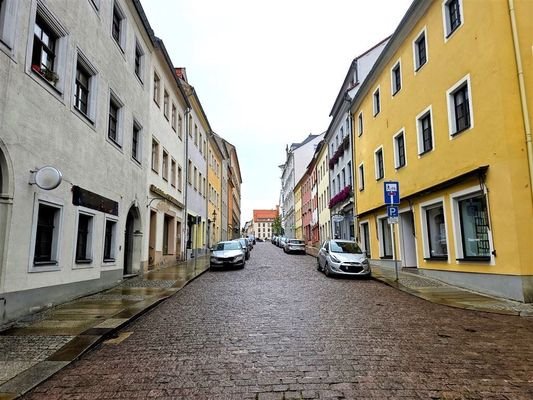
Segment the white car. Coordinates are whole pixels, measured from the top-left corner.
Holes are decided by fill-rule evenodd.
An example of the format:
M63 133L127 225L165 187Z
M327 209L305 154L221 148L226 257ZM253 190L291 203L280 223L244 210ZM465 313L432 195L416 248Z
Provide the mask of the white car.
M357 276L371 278L371 271L368 259L364 253L359 247L355 241L341 240L329 240L324 242L318 253L317 263L317 269L325 273L326 276L335 275Z
M210 259L210 266L215 267L236 266L244 269L245 263L245 251L240 242L238 241L226 241L217 243L213 248Z
M303 240L295 239L287 239L285 243L284 244L283 249L285 253L299 252L305 254L306 250L305 242Z

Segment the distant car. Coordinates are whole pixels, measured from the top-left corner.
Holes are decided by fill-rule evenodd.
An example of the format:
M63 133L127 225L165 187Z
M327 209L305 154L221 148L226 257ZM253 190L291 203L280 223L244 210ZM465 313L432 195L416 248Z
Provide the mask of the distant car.
M251 238L252 237L246 237L245 239L247 240L248 246L251 251L253 249L253 245L255 244Z
M295 252L304 253L305 255L306 249L305 243L303 240L295 239L294 239L290 238L292 239L287 239L284 245L283 249L285 253L291 253Z
M274 235L273 235L271 239L271 243L275 245L278 237Z
M236 266L239 267L244 268L246 262L245 259L245 251L242 245L239 241L225 241L217 243L213 248L210 259L210 267L232 267Z
M250 256L251 250L252 247L250 245L247 239L245 238L239 238L241 239L236 239L236 241L239 241L245 251L245 259L248 260Z
M365 254L359 247L355 241L343 240L331 240L325 241L319 251L317 261L317 270L324 272L326 276L335 275L347 275L365 277L370 278L371 272L369 262Z
M286 237L280 237L277 242L277 246L281 248L283 248L285 243L287 239Z
M263 242L265 241L261 238L257 238L256 241L257 242Z

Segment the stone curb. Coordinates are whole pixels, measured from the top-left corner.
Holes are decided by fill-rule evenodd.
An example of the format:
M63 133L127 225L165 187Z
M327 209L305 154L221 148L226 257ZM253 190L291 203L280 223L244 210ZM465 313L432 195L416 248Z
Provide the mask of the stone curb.
M58 372L78 359L84 354L106 340L116 332L150 311L163 302L174 296L186 286L209 270L209 266L191 278L182 286L174 289L173 293L157 299L143 308L120 324L112 328L105 328L100 335L79 334L45 360L36 364L12 378L0 386L0 400L12 400L20 397L50 378ZM73 349L79 348L81 343L81 351L76 351Z

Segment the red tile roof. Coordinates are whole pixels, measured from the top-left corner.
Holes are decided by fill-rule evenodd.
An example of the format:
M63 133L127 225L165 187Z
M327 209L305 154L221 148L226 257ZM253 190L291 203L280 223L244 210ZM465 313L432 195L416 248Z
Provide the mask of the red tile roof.
M275 210L253 210L253 218L254 222L265 221L271 221L275 219L278 215L278 211L274 209Z

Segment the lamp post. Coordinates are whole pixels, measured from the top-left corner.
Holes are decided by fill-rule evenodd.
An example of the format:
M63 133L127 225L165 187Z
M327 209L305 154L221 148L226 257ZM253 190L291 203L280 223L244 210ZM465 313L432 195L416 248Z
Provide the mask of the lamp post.
M216 210L213 210L212 217L212 221L213 225L212 230L212 240L213 238L211 245L213 245L215 240L215 227L216 217L217 215Z

